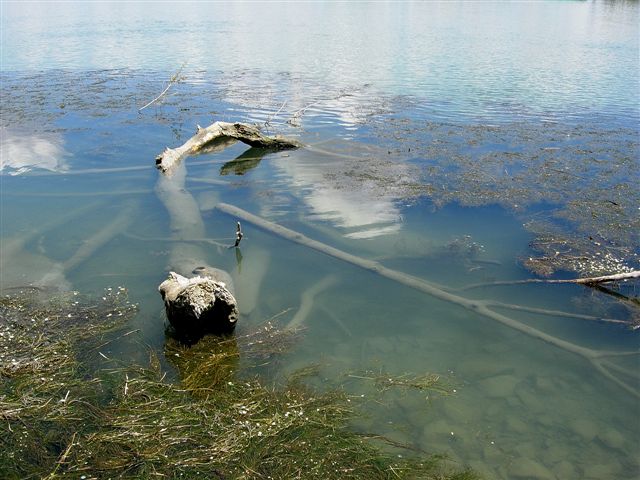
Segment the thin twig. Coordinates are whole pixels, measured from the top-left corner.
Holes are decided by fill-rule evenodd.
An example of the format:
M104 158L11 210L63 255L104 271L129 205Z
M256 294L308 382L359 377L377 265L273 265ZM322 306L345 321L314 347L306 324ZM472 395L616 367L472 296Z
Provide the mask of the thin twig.
M274 118L281 112L285 105L286 105L287 101L286 100L282 103L281 107L264 122L264 126L267 127Z
M321 99L310 103L298 110L293 113L290 118L287 122L288 123L294 126L298 126L297 121L305 112L307 110L312 107L322 103L326 101L338 100L344 97L352 96L352 93L342 93L333 97Z
M141 331L141 329L135 329L130 331L129 331L117 337L103 343L97 346L92 348L91 350L97 350L114 342L125 337L130 335L134 333L137 333Z
M138 111L140 112L153 104L163 97L167 93L171 86L179 81L181 73L186 64L186 61L175 74L171 78L166 88L155 98L142 107Z
M491 307L496 307L519 311L523 311L550 316L558 316L586 320L629 325L629 321L606 318L596 316L566 312L562 311L539 308L493 301L487 301L486 304Z
M498 281L494 282L478 283L465 286L456 291L465 291L485 287L534 283L561 284L572 284L595 285L603 283L640 278L640 271L638 270L619 274L596 277L590 277L570 279L530 279L507 281Z
M58 461L57 461L53 470L46 478L46 480L52 479L58 477L57 472L61 465L65 463L67 458L69 455L74 444L76 438L77 432L74 432L68 446L62 454Z
M175 238L153 237L145 237L137 235L128 232L124 232L123 236L140 241L157 242L182 243L202 243L209 244L214 246L227 248L230 245L227 243L223 244L212 239L204 238ZM229 237L220 239L221 240L226 240L233 241L235 238Z

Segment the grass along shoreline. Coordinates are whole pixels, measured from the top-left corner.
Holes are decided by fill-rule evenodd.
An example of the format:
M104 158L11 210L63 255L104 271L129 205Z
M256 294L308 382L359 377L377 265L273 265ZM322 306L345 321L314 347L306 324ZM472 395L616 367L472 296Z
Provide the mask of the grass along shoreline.
M207 337L191 348L168 337L164 354L177 370L181 381L171 382L158 354L150 351L148 365L130 365L107 369L99 366L100 345L124 332L128 321L136 314L136 308L127 301L125 289L108 290L100 302L72 293L43 298L36 289L3 296L0 300L0 410L1 424L0 478L210 478L214 479L357 478L375 479L396 478L455 479L477 478L474 473L450 465L440 457L408 451L400 458L347 427L358 411L342 391L317 392L304 385L298 377L279 387L270 386L239 364L269 361L295 344L297 333L279 331L269 324L248 335L225 338ZM398 380L398 386L443 390L436 377L404 377ZM391 383L380 388L394 388Z

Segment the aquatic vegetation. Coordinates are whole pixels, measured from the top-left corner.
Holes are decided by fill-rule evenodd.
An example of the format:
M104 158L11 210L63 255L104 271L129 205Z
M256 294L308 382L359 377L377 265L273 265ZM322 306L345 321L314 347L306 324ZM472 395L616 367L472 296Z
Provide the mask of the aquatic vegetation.
M0 416L3 447L0 451L0 478L37 478L55 472L66 457L65 453L84 429L101 420L100 408L106 400L110 383L107 377L100 379L91 375L92 366L103 338L135 313L137 307L127 302L125 289L107 289L101 301L89 303L76 292L43 298L48 294L35 288L0 298Z
M316 392L304 386L300 380L306 371L281 386L270 386L239 364L254 365L267 361L290 347L300 332L276 330L269 322L254 332L236 337L207 337L194 346L186 346L168 337L164 356L177 370L180 381L168 381L175 375L162 359L151 351L148 366L108 364L111 368L100 367L96 359L108 359L99 349L109 337L116 337L137 309L127 301L125 289L109 290L98 304L71 292L44 303L37 300L37 291L27 291L5 296L0 300L0 412L1 422L0 477L5 478L58 478L70 474L85 477L151 478L162 475L171 478L401 478L468 479L477 477L469 471L451 471L437 455L396 456L378 449L368 438L383 436L355 434L346 427L357 410L342 391ZM416 382L404 378L384 380L385 389L397 384L438 390L438 379L430 376Z
M383 372L379 372L367 371L360 375L350 374L347 377L364 380L373 381L380 392L384 392L393 388L400 387L406 389L413 389L423 391L429 391L443 395L449 395L456 391L452 387L448 387L437 374L431 374L416 376L407 374L396 376Z
M356 176L366 175L387 188L396 187L401 198L410 199L426 195L437 209L448 203L457 203L464 206L499 204L516 215L534 236L530 246L536 254L523 256L521 263L537 275L548 276L557 271L574 272L582 276L594 276L635 270L639 267L640 222L636 207L640 204L640 193L636 186L640 145L634 132L626 126L605 130L587 125L568 125L555 122L458 125L434 122L421 124L399 117L391 116L382 123L372 125L372 134L386 141L394 158L411 162L414 166L411 181L386 175L384 170L372 177L370 170L356 172Z

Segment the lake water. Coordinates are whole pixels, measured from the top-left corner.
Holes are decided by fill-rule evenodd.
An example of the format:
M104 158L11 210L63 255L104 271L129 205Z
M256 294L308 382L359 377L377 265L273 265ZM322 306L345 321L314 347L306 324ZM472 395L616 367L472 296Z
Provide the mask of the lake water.
M342 386L363 404L367 415L353 428L385 435L424 451L446 453L458 464L472 466L488 478L637 479L640 436L638 355L600 357L600 352L638 351L638 332L614 323L588 321L589 316L629 320L639 308L598 291L570 285L517 284L460 290L471 284L532 278L526 259L548 255L564 259L555 277L639 269L639 32L640 8L637 2L538 2L320 3L72 3L2 2L2 162L1 181L2 289L36 283L96 293L123 285L140 308L134 327L140 329L139 341L161 351L165 337L163 307L157 291L179 247L232 274L242 315L238 328L243 333L286 310L274 322L284 326L302 309L304 337L275 373L287 373L310 364L319 364L324 386ZM188 159L169 183L190 208L172 216L166 209L167 184L154 167L154 157L167 146L177 146L213 120L257 122L268 132L296 137L308 147L280 154L249 150L242 144ZM344 251L430 283L432 294L288 241L245 221L240 251L216 246L233 242L236 218L215 207L223 201ZM390 392L378 402L366 374L439 373L456 391L444 399L421 392ZM141 349L114 344L110 356L139 360ZM138 111L160 93L181 66L180 79L158 103ZM484 301L494 314L466 307L469 299ZM176 243L188 230L204 236Z

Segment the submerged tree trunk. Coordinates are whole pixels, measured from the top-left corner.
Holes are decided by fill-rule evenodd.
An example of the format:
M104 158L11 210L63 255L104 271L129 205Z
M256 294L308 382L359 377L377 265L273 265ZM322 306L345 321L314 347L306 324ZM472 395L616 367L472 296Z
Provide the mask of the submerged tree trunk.
M537 329L514 318L498 313L492 309L495 305L488 301L471 299L463 297L447 291L441 286L402 272L388 268L375 261L366 259L343 251L257 216L232 205L219 203L217 209L232 216L286 239L392 280L439 299L459 306L502 324L529 336L543 341L566 351L583 357L601 374L634 396L640 398L640 392L633 385L613 374L612 372L621 373L627 378L635 378L635 372L631 372L605 358L640 354L638 351L613 352L596 350L576 344Z
M169 277L158 287L163 299L168 320L178 333L192 341L196 340L206 333L220 333L229 332L234 329L238 316L237 303L233 294L233 287L230 275L226 271L209 266L206 262L206 252L201 246L194 244L191 240L205 237L205 228L198 205L192 195L185 189L186 167L183 163L178 163L171 177L160 176L156 188L157 195L168 211L174 243L169 258Z
M197 127L197 133L176 149L168 148L156 158L156 167L166 174L159 178L156 188L158 196L165 206L169 214L174 243L170 257L170 277L159 286L165 305L168 319L179 332L197 336L208 332L226 332L234 329L238 315L238 311L230 275L226 272L205 264L205 251L192 240L205 238L205 229L197 203L191 194L185 189L186 168L181 159L193 154L220 151L237 140L254 147L275 150L293 149L302 146L297 141L262 135L257 127L241 123L216 122L205 128ZM238 225L235 247L243 237ZM193 274L198 275L188 279Z
M261 134L257 127L242 123L216 122L205 128L198 126L196 134L180 146L174 149L168 148L162 153L156 157L156 166L164 173L170 172L176 164L180 162L184 157L197 153L213 141L219 139L231 139L238 140L253 147L277 150L282 150L299 148L301 144L297 141L278 137L271 137Z

